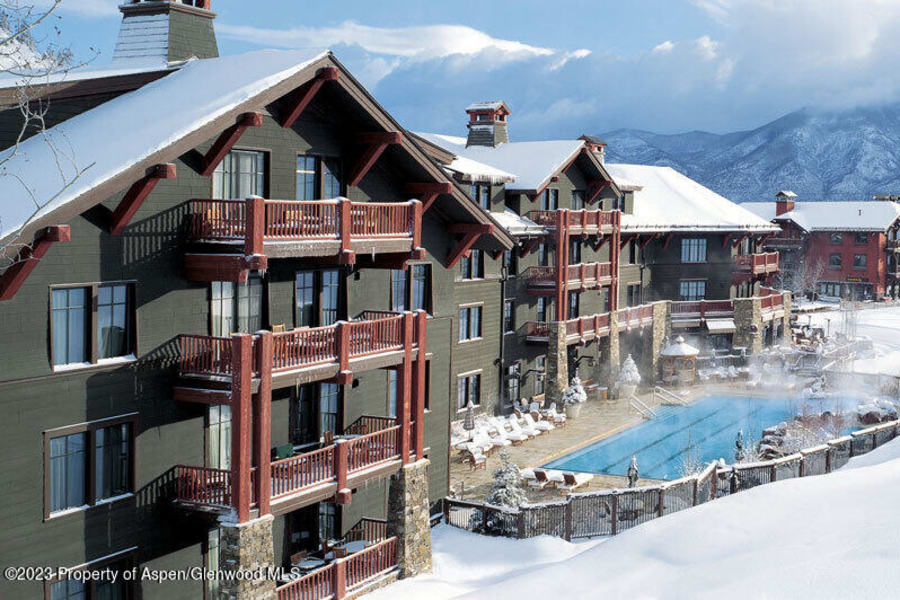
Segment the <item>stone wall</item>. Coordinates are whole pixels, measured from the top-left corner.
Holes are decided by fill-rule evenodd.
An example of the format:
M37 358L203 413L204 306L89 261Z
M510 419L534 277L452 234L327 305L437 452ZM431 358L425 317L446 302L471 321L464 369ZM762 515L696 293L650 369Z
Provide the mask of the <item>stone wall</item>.
M653 304L653 322L650 330L645 330L644 341L642 373L645 385L654 385L658 382L659 374L659 354L662 349L665 338L669 335L670 322L669 315L671 303L667 301L661 301Z
M762 334L763 328L760 297L734 299L734 321L736 330L733 336L733 347L745 347L748 353L757 353L761 351L763 346Z
M597 364L597 370L596 375L598 383L608 386L610 397L612 396L620 368L620 360L617 311L611 311L609 315L610 332L608 337L601 338L600 342L600 359Z
M782 341L791 339L791 331L790 324L792 300L792 293L788 291L784 291L783 294L784 309L783 324L783 334Z
M565 391L569 384L568 365L568 357L566 339L567 326L565 322L554 321L549 324L549 341L547 355L545 381L545 405L555 402L559 406L563 406L562 399Z
M405 466L390 478L387 523L387 535L398 537L398 567L401 579L432 571L432 555L429 514L428 469L430 463L427 458Z
M219 524L220 534L220 568L224 570L236 570L258 572L274 566L273 523L274 519L271 514L241 524L224 522ZM275 581L260 577L243 580L222 580L219 584L219 594L217 600L276 600Z

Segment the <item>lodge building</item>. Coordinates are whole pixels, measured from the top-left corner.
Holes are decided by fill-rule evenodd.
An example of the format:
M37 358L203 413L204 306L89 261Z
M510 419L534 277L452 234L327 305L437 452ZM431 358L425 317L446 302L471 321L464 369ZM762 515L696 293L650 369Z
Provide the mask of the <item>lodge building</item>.
M662 341L675 329L759 351L762 327L785 318L790 299L763 287L775 272L758 243L777 228L668 168L607 164L602 139L509 142L511 110L504 102L480 102L467 107L468 138L407 132L328 51L261 51L218 57L211 0L180 2L141 0L122 5L123 20L113 62L50 79L40 88L50 140L65 140L66 162L43 135L26 138L0 178L0 242L8 259L0 270L0 402L6 416L0 428L6 494L0 560L4 565L170 569L287 566L316 553L328 561L305 578L280 581L193 581L167 585L126 582L81 584L76 578L0 583L2 597L87 598L343 598L431 569L428 518L449 486L449 427L470 403L483 411L504 412L521 399L556 399L575 373L599 391L610 386L624 353L634 354L652 382ZM3 147L11 147L21 127L14 80L1 80ZM36 212L24 199L29 193L49 201Z

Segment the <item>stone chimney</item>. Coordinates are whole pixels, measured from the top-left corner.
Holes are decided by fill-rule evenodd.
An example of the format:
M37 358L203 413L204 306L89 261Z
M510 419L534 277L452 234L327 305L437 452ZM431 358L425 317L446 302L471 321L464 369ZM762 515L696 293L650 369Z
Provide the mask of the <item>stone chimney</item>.
M780 216L793 210L795 206L795 200L797 196L795 193L789 190L782 190L775 195L776 201L776 216Z
M507 126L507 118L511 113L504 101L494 101L492 102L476 102L467 107L466 112L469 116L468 127L467 147L472 146L482 146L495 147L500 144L509 142Z
M113 56L113 63L165 63L195 58L211 58L219 56L213 21L216 15L211 9L212 0L128 0L118 8L124 14Z
M583 135L577 139L584 141L587 149L593 154L597 155L601 163L605 163L605 148L608 144L602 138L595 136Z

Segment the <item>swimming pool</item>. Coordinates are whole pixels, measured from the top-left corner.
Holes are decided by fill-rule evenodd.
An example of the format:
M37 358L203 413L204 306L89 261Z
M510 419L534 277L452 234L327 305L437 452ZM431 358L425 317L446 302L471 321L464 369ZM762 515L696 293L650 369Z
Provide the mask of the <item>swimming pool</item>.
M772 426L791 417L797 408L797 398L778 398L725 395L710 395L688 406L662 406L657 410L658 416L618 434L544 465L548 468L625 476L632 454L636 455L641 478L674 479L682 476L682 465L687 461L698 460L705 465L722 457L729 464L734 462L735 440L739 430L743 430L745 437L749 434L755 444L763 428Z

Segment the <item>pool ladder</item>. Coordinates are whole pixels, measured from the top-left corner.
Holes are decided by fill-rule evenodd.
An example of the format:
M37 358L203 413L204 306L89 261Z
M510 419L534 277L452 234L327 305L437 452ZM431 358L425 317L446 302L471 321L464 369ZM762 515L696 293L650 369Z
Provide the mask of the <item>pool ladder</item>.
M653 391L653 397L662 404L674 404L682 406L687 406L687 402L676 394L660 386L656 386Z
M632 396L629 401L631 407L641 414L642 418L648 419L656 417L657 413L652 409L636 397L636 396Z

